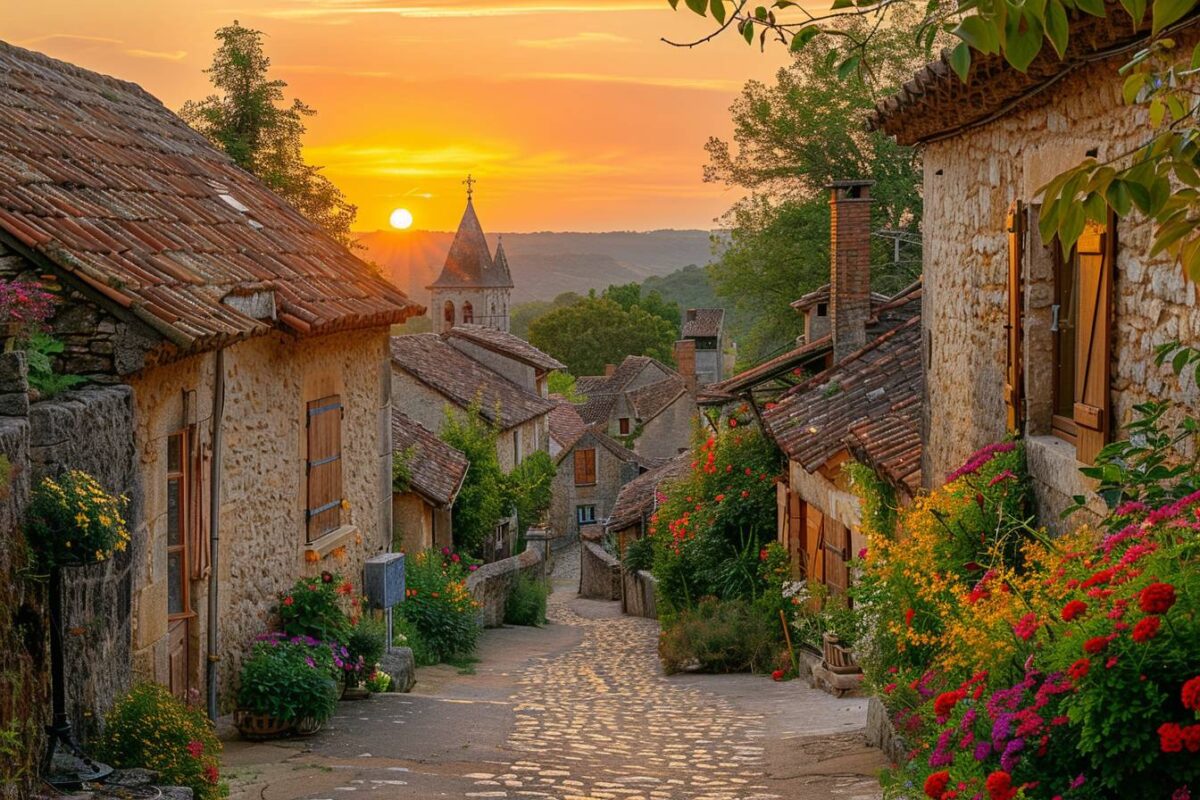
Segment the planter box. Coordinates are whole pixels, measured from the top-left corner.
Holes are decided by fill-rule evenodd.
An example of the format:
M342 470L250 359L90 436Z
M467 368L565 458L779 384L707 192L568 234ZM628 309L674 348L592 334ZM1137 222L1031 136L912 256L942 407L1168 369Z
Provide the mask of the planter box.
M267 715L248 711L243 709L237 709L234 714L234 724L241 736L246 739L253 741L258 741L285 737L291 735L294 730L294 722L281 720Z
M861 669L854 660L851 649L841 644L840 638L836 634L824 633L823 638L823 665L830 671L836 674L853 674L860 673Z

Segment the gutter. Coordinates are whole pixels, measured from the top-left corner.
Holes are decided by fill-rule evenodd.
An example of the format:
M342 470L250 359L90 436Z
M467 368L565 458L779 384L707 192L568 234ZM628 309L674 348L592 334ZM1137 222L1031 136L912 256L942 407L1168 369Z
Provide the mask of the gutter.
M224 348L214 351L214 379L211 440L212 452L210 487L210 570L208 600L207 651L207 710L209 718L215 722L218 714L217 693L217 670L220 658L217 654L218 636L217 623L218 617L220 503L223 431L222 424L225 391Z

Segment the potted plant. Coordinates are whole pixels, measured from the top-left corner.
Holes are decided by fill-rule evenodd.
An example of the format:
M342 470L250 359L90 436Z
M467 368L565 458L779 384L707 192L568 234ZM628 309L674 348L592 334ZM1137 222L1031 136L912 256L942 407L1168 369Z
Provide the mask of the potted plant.
M330 650L324 643L300 638L286 639L280 637L258 641L242 666L237 697L238 707L235 713L235 725L245 738L256 740L274 738L295 733L314 733L332 715L336 702Z
M370 696L371 690L367 681L384 651L386 642L386 635L381 624L369 618L364 618L351 630L346 647L349 657L346 672L347 687L342 699L364 699Z

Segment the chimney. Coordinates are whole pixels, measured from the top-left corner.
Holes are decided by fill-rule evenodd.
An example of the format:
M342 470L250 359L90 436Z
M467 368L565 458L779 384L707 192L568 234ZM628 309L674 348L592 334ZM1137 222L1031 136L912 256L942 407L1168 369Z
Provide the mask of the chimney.
M690 308L686 310L685 322L691 322L695 321L696 317L696 309Z
M616 364L606 364L605 366L604 375L607 377L611 377L615 373L616 369Z
M830 310L833 345L833 361L837 363L866 345L866 326L870 311L870 287L869 280L871 223L870 219L871 203L870 188L875 182L868 180L844 180L830 184L831 226L831 255Z
M676 340L674 347L674 353L677 370L685 379L689 392L694 392L696 385L696 342L692 339Z

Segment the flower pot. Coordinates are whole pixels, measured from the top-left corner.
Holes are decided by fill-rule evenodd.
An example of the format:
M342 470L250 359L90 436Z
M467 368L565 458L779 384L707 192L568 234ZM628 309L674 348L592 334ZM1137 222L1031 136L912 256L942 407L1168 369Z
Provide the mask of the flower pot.
M306 717L296 721L294 728L294 733L298 736L307 736L312 735L318 732L323 728L323 721L317 721L311 717Z
M263 713L252 712L244 709L237 709L234 715L234 724L242 737L249 740L256 741L285 737L291 734L295 727L292 721L282 720Z
M841 644L840 636L830 633L824 633L822 637L823 641L823 660L825 668L837 674L854 674L862 671L855 661L851 649Z
M340 699L347 701L364 700L371 696L371 692L364 686L347 686Z

